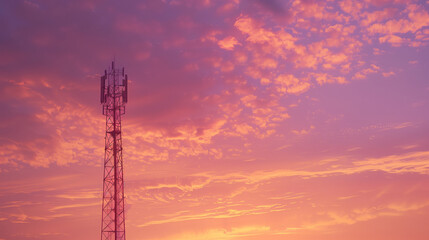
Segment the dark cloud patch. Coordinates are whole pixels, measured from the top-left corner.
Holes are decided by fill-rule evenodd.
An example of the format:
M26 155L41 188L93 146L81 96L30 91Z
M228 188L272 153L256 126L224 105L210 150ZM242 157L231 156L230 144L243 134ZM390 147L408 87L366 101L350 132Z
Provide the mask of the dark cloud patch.
M264 8L277 15L282 15L287 14L285 3L285 1L269 0L257 0L258 4L264 7Z
M267 20L270 19L274 20L279 23L285 24L290 23L292 19L291 6L291 1L269 0L253 0L249 1L240 1L240 8L245 11L246 14L255 18Z

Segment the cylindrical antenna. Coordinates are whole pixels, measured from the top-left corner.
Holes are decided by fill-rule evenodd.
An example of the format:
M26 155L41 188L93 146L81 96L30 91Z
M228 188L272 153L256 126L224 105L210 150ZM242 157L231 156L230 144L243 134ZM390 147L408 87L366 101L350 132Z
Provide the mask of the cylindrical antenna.
M123 102L126 103L127 103L128 97L128 79L127 75L125 75L124 84L124 89L122 93L123 97Z

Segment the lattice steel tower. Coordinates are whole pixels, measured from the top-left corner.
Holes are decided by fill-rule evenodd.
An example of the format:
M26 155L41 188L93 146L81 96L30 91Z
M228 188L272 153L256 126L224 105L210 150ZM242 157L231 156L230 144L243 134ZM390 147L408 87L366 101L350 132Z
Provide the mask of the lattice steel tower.
M103 113L106 117L105 150L104 163L103 193L102 208L101 240L125 240L125 225L124 196L123 163L122 153L121 122L121 117L125 112L125 104L127 103L128 89L128 79L124 72L124 68L120 69L115 69L115 64L113 61L111 67L104 74L101 78L101 92L100 101L103 107Z

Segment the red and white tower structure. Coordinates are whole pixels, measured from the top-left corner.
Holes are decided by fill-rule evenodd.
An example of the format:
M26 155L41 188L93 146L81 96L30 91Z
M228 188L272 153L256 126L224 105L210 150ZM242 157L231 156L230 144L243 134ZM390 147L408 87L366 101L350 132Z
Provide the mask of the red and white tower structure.
M101 240L125 240L125 216L124 203L125 199L124 194L123 163L122 153L123 149L122 144L121 117L125 112L125 105L128 99L128 79L124 72L124 68L120 69L115 68L115 64L113 61L111 66L104 74L101 78L101 90L100 101L102 105L103 113L106 117L105 147L104 166L103 188L102 211L101 236Z

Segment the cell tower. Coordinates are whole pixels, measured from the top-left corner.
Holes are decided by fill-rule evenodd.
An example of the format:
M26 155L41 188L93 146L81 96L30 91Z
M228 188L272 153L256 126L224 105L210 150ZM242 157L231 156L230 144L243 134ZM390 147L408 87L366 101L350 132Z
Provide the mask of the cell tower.
M115 69L115 63L112 61L112 66L107 70L101 78L101 90L100 101L103 107L103 113L106 117L105 150L104 163L103 193L102 208L101 240L125 240L125 225L124 196L123 163L122 153L121 122L121 117L125 112L125 105L128 99L128 79L124 72L124 68L120 69Z

